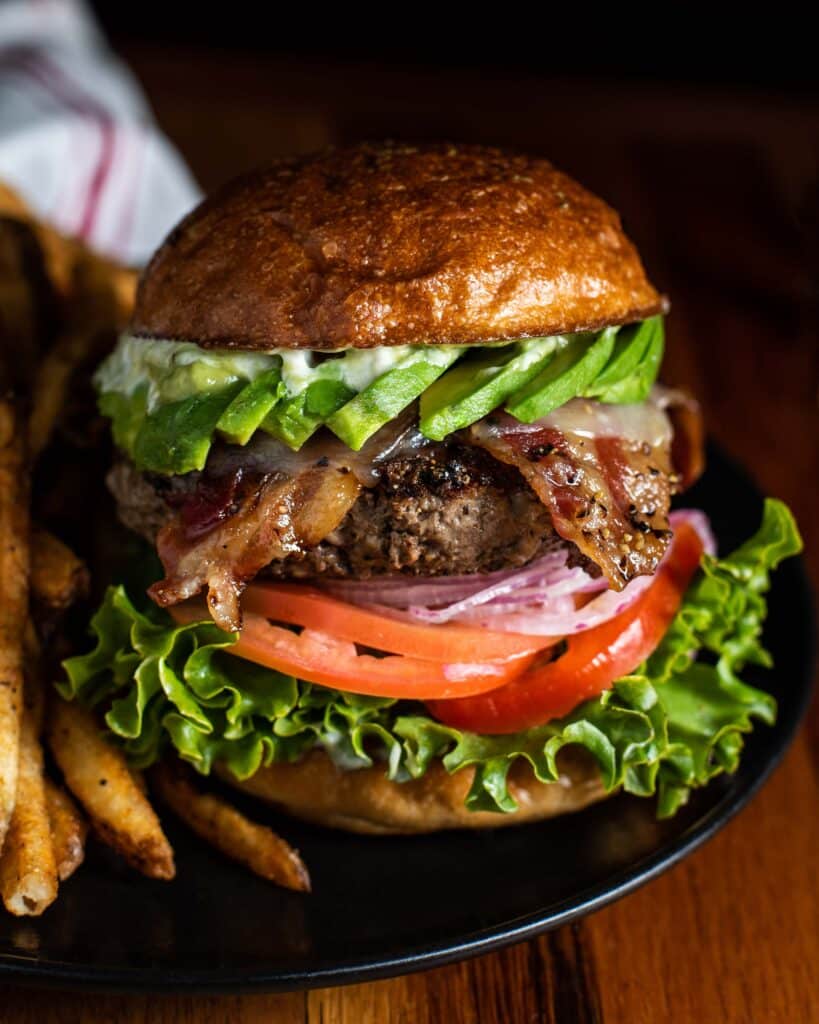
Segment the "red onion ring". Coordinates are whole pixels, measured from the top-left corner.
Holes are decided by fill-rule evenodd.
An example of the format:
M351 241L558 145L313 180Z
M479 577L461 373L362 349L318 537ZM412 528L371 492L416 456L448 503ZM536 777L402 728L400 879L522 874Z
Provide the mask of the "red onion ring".
M521 570L508 570L478 577L468 576L418 580L406 577L375 578L364 581L325 582L325 590L350 602L371 607L383 614L432 625L455 621L492 629L536 636L567 636L595 627L627 609L651 585L652 576L637 577L620 592L608 589L605 579L592 577L581 568L567 566L567 551L559 550L547 555ZM708 518L700 510L676 510L669 516L672 529L684 522L689 523L701 537L706 554L715 554L716 546ZM575 595L601 592L581 608L575 608Z

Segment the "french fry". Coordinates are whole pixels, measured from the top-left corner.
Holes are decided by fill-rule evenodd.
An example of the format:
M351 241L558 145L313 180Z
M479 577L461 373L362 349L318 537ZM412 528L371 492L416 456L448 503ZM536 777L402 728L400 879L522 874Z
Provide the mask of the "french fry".
M76 804L66 790L47 779L45 786L45 796L58 877L61 882L67 880L84 860L85 844L88 829L86 821Z
M66 238L35 217L15 192L0 183L0 272L6 263L10 272L0 275L0 340L9 348L4 369L19 384L22 349L31 350L29 362L37 356L35 338L44 301L36 296L35 282L23 267L25 252L34 251L42 283L62 312L56 340L39 361L31 388L30 455L35 461L47 443L55 423L65 403L73 372L83 364L100 359L132 313L138 273L88 249L76 239Z
M23 392L30 387L41 353L49 343L57 322L58 301L47 273L38 240L32 229L25 223L0 216L0 360L0 387Z
M0 849L3 844L14 808L18 780L19 746L23 690L23 640L28 614L29 528L28 514L29 494L28 476L24 454L25 440L22 422L13 403L8 400L0 400Z
M13 217L17 219L27 220L31 218L31 214L27 205L17 193L4 183L0 182L0 215L9 216Z
M32 621L28 619L25 625L23 640L23 653L25 665L24 678L24 707L30 713L37 737L41 735L43 723L45 706L45 694L42 682L42 654L40 642Z
M39 741L35 719L36 712L27 706L23 714L19 746L19 766L15 807L0 858L0 892L7 910L17 916L41 914L56 898L58 889L58 875L46 798L42 749Z
M76 329L62 336L42 360L35 376L32 392L32 409L29 430L29 444L32 460L36 460L47 445L66 399L72 376L79 365L89 359L95 350L98 336L96 330L89 327Z
M63 236L49 226L38 220L19 195L5 184L0 183L0 215L26 225L34 234L41 249L48 276L57 293L67 295L70 290L74 266L82 249L81 243Z
M118 323L128 319L133 305L137 276L136 271L92 252L79 240L61 235L52 227L36 217L17 193L0 181L0 216L22 223L34 234L41 250L48 277L55 291L65 299L69 300L76 289L77 268L92 266L95 270L98 282L105 282L105 289L114 296Z
M220 798L199 792L184 775L180 766L170 766L167 762L156 766L151 775L151 781L162 799L195 833L229 857L245 865L262 877L286 888L304 892L310 891L309 874L297 851L270 829L253 822Z
M95 720L89 712L75 704L56 699L51 704L48 728L49 745L69 788L88 814L92 827L102 840L123 856L129 864L149 878L170 879L175 875L173 852L162 830L156 814L135 780L121 752L105 741Z
M32 528L30 546L30 588L32 596L52 611L63 611L80 598L87 595L89 586L89 574L85 563L66 545L47 530L36 526Z

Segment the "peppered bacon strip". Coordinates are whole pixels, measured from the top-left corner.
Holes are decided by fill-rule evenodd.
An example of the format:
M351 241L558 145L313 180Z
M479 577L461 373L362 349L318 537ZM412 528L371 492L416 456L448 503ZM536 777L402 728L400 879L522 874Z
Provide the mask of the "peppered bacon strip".
M161 606L177 604L208 588L208 605L215 623L227 631L241 628L240 596L245 586L266 564L315 546L339 525L360 494L361 483L341 466L315 464L291 477L273 473L242 479L240 472L226 485L214 490L212 503L208 507L201 492L196 497L197 507L185 506L160 530L156 546L167 575L148 590L152 599Z
M516 466L551 514L555 530L598 567L616 590L621 590L632 577L653 573L671 537L667 517L671 494L678 481L671 467L669 446L610 436L590 437L546 425L540 427L522 424L505 414L497 414L469 428L470 439L503 462Z

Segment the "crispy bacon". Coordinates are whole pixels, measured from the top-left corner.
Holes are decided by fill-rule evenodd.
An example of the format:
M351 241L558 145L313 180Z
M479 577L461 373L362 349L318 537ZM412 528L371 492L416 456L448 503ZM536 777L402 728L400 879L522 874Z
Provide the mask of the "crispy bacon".
M154 601L163 606L175 605L208 588L208 604L215 622L228 631L241 626L240 596L248 581L271 562L301 554L320 543L337 528L356 501L363 487L377 483L379 463L403 452L420 450L426 443L416 428L417 411L412 408L385 426L357 453L329 436L316 436L296 453L271 436L257 435L247 447L224 446L214 449L204 474L196 480L193 491L182 491L174 515L158 532L157 549L167 576L148 590Z
M655 444L605 435L595 437L559 429L552 425L524 425L505 414L496 414L469 429L472 442L487 449L495 458L517 467L551 514L556 531L599 567L614 588L620 590L632 577L653 573L671 537L667 517L671 493L678 480L671 469L669 446L665 440Z
M647 402L632 406L609 406L577 398L538 423L526 425L503 413L493 414L460 434L458 443L474 445L520 471L551 516L555 531L602 571L613 587L620 590L632 577L653 573L669 541L668 511L671 493L697 476L702 464L702 432L697 405L681 393L657 387ZM160 529L156 544L167 576L149 590L159 605L175 605L207 588L211 615L222 628L232 630L241 627L239 598L247 582L270 563L309 551L337 529L365 487L376 486L386 460L430 451L415 427L415 410L410 410L372 438L361 452L354 453L329 437L318 435L296 454L271 438L259 438L242 450L232 446L215 450L206 472L194 482L193 490L180 490L174 516Z
M156 546L167 575L148 590L153 600L162 607L177 604L208 588L208 604L215 623L227 631L241 628L239 598L247 582L272 560L283 558L316 545L335 529L358 498L362 486L353 474L339 466L317 464L290 477L279 474L266 474L247 479L238 473L229 481L206 485L160 530Z

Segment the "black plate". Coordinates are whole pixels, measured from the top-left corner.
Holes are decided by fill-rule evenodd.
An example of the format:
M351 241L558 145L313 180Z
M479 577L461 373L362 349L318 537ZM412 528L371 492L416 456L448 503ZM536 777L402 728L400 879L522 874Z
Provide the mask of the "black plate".
M314 880L314 894L306 898L279 890L227 862L171 822L167 825L177 853L178 879L172 883L154 883L133 875L98 848L64 889L55 905L38 921L0 916L0 973L29 982L131 989L268 990L331 985L407 972L486 951L554 927L613 901L667 869L723 826L761 786L790 741L808 702L813 662L813 618L810 594L802 565L793 559L779 570L771 595L766 640L776 659L776 670L754 678L778 697L781 711L775 728L758 727L749 740L738 774L717 780L669 822L656 822L651 801L621 796L573 816L517 829L406 838L362 838L268 817L302 850ZM685 500L710 512L723 551L727 551L755 530L761 511L760 495L745 475L719 452L711 452L708 474Z

